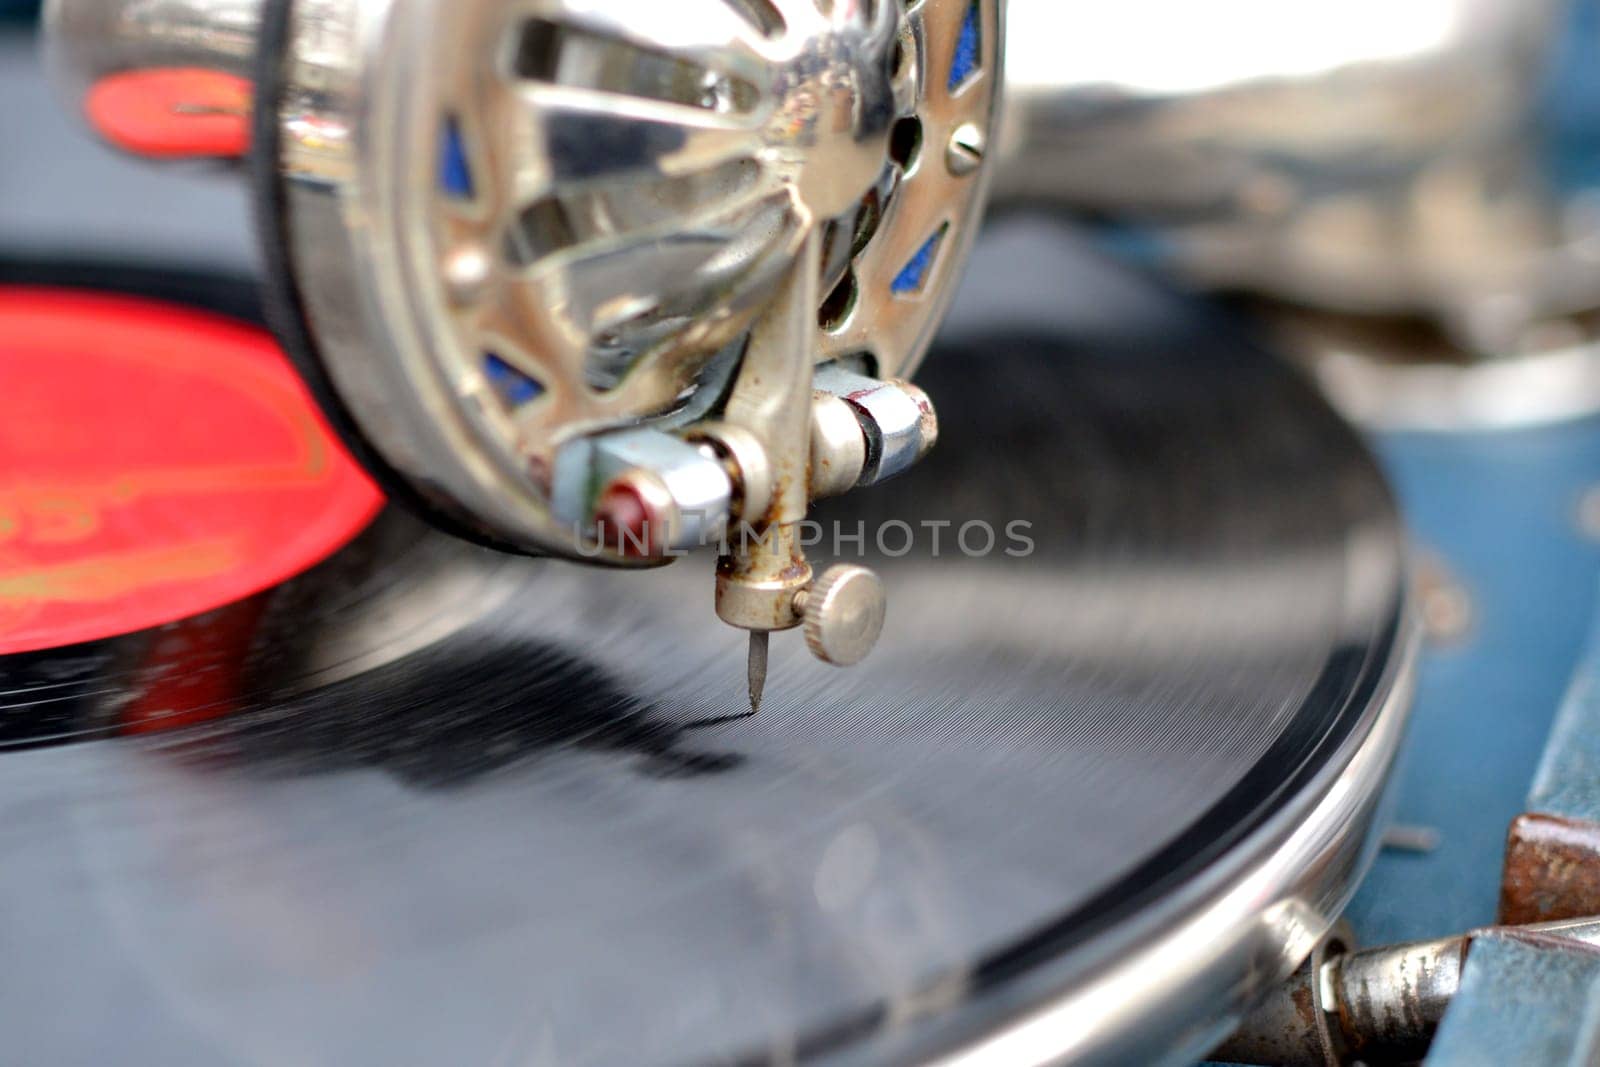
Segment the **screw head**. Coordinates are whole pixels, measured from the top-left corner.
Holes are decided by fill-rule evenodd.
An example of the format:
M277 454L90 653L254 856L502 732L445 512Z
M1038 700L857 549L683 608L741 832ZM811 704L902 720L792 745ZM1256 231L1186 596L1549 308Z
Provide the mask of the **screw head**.
M466 244L452 251L444 262L444 274L450 298L456 305L469 305L480 299L488 287L493 275L494 267L489 255L485 249L475 244Z
M808 647L818 659L835 666L846 667L860 663L872 650L882 633L886 615L886 594L882 582L874 572L862 566L843 564L828 568L805 594L803 611L804 631Z
M947 146L946 155L947 168L955 177L965 177L977 171L982 163L986 146L984 131L974 123L965 123L958 127L952 134Z

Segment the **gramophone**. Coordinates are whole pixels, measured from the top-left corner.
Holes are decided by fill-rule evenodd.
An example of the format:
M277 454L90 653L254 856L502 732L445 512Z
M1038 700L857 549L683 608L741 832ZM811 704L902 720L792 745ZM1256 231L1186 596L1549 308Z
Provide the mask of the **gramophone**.
M148 158L221 161L247 173L274 330L348 447L393 498L449 533L496 548L634 570L715 545L717 614L750 634L750 706L759 704L771 631L801 628L818 658L842 666L865 658L885 625L884 583L855 563L812 575L799 531L812 503L906 473L939 437L932 402L909 380L939 325L993 185L995 213L1041 209L1085 223L1109 249L1249 307L1357 418L1379 426L1512 425L1592 409L1600 397L1594 346L1596 216L1577 138L1538 124L1558 33L1557 3L1454 0L1330 5L1126 3L1087 8L1027 0L55 0L49 9L52 63L72 105L109 142ZM1296 397L1282 427L1324 436L1326 497L1366 509L1335 523L1293 511L1301 555L1264 574L1261 550L1218 571L1175 534L1150 569L1113 572L1095 612L1042 615L1074 655L1123 684L1180 677L1238 650L1161 621L1246 586L1304 596L1303 565L1350 581L1315 606L1236 622L1259 648L1300 654L1296 625L1333 633L1329 671L1314 686L1318 738L1359 719L1333 756L1309 757L1268 830L1217 817L1228 855L1125 916L1053 931L1103 952L1050 989L1010 993L995 1033L958 1032L965 1061L1199 1053L1308 954L1314 970L1344 949L1324 937L1364 865L1410 690L1400 540L1382 480L1346 428L1294 385L1251 376L1234 394ZM974 963L974 972L896 1005L919 1020L1005 984ZM1008 630L998 676L1058 653L1031 615ZM1052 573L1095 595L1069 545ZM1164 732L1138 720L1142 741L1195 740L1194 720ZM1388 974L1415 954L1377 950L1355 961ZM1403 1036L1408 1051L1430 1036L1436 1013ZM1249 674L1226 712L1272 680ZM1307 1001L1302 980L1268 1025ZM1054 949L1009 959L1019 975ZM1099 627L1125 606L1139 626Z
M975 232L987 181L986 153L1002 79L1000 0L696 0L692 3L428 3L61 0L47 14L57 70L98 132L116 145L150 157L240 160L252 184L274 327L345 443L390 494L445 529L495 547L619 567L653 566L700 545L717 545L717 614L749 632L751 707L759 705L769 632L804 627L810 649L826 662L847 666L868 654L884 623L885 593L875 574L850 564L814 578L797 531L812 502L904 473L936 442L938 421L928 397L907 381L929 345Z

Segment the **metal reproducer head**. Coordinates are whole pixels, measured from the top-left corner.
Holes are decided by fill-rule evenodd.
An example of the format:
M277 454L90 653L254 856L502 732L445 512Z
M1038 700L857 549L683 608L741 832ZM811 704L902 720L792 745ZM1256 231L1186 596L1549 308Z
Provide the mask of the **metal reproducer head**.
M718 612L757 634L801 625L812 576L795 533L812 500L901 473L933 445L937 425L928 398L907 383L940 320L981 213L1000 78L1001 0L52 0L49 40L58 78L100 134L124 148L155 157L243 157L253 182L274 327L336 429L392 497L450 531L509 550L623 566L651 565L701 543L719 544ZM843 647L845 636L822 631L841 612L816 609L813 647Z

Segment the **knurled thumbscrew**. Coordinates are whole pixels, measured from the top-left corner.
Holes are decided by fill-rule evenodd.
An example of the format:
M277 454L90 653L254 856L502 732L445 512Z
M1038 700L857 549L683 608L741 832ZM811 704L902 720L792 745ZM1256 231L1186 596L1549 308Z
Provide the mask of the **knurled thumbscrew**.
M859 663L872 651L882 633L886 614L886 593L881 579L868 568L851 564L840 564L829 568L806 590L797 596L797 606L802 616L805 638L812 653L818 659L835 666L846 667Z

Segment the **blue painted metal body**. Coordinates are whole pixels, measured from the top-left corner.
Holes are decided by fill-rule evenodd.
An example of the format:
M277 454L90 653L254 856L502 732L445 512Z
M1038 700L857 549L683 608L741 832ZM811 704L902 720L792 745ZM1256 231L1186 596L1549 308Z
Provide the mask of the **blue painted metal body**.
M1578 945L1567 949L1525 943L1506 934L1487 934L1474 941L1459 990L1436 1037L1427 1067L1587 1067L1600 1060L1600 950Z
M1527 810L1582 821L1600 823L1600 625L1596 625L1591 635L1587 652L1574 677L1552 732L1527 802Z
M1427 1061L1428 1067L1473 1067L1508 1064L1584 1067L1600 1061L1600 950L1587 944L1526 943L1512 932L1477 936L1473 941L1462 980ZM1600 627L1595 628L1551 731L1526 806L1527 810L1587 822L1600 821Z
M1428 1058L1428 1067L1483 1067L1517 1064L1581 1067L1600 1062L1600 950L1587 945L1524 942L1514 933L1495 933L1474 938L1458 994L1454 998ZM1524 810L1586 822L1600 822L1600 620L1595 620L1547 739ZM1579 447L1584 462L1596 464L1596 452ZM1582 586L1582 577L1574 574L1574 583Z
M1417 546L1440 560L1471 596L1474 620L1463 641L1426 649L1419 665L1419 688L1400 768L1394 814L1397 821L1436 829L1439 847L1427 853L1383 851L1346 914L1361 945L1376 945L1454 935L1491 924L1495 918L1506 833L1511 820L1528 809L1528 794L1574 671L1584 659L1600 602L1600 545L1579 527L1580 501L1600 480L1600 417L1543 428L1472 435L1394 434L1375 442L1394 483ZM1559 985L1569 963L1527 961L1524 946L1503 949L1484 942L1472 950L1477 974L1459 1013L1478 1022L1450 1021L1456 1035L1437 1045L1429 1067L1542 1064L1538 1058L1472 1058L1475 1049L1508 1047L1523 1036L1500 1032L1501 1047L1484 1042L1482 1028L1505 1030L1536 1022L1536 1006L1513 1000L1499 1017L1486 1007L1506 983L1539 979ZM1544 998L1551 1005L1570 992L1582 1005L1594 990L1584 972ZM1580 757L1553 756L1566 771ZM1599 632L1591 666L1600 671Z
M1559 705L1585 645L1595 611L1600 548L1578 525L1579 506L1585 491L1600 483L1600 418L1544 428L1476 435L1394 435L1378 442L1419 547L1439 557L1472 596L1474 622L1463 642L1427 650L1420 666L1419 689L1399 782L1396 819L1438 830L1439 847L1427 854L1384 852L1348 913L1362 944L1376 944L1449 935L1494 922L1506 828L1521 812Z

